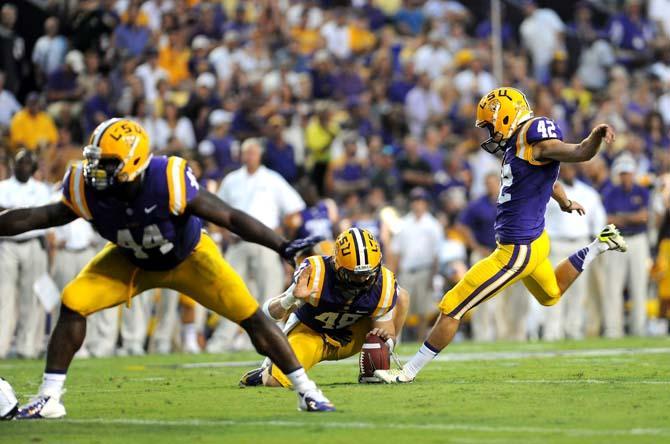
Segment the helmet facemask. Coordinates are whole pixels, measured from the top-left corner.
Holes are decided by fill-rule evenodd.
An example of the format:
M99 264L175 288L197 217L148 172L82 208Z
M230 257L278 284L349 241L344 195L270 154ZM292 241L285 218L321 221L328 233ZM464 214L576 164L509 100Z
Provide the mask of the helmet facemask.
M123 162L119 159L115 157L101 157L101 148L93 145L89 145L84 148L84 155L85 159L83 171L85 182L90 186L99 191L105 190L111 187L117 183L117 177L123 166Z
M375 283L381 267L379 264L377 267L373 268L362 269L355 271L349 270L343 267L339 267L336 271L336 287L341 294L348 300L351 300L362 294L371 290Z
M493 125L487 122L480 126L482 128L486 128L489 132L490 137L486 140L480 144L481 148L490 153L493 154L505 148L506 142L503 138L503 134L495 131Z

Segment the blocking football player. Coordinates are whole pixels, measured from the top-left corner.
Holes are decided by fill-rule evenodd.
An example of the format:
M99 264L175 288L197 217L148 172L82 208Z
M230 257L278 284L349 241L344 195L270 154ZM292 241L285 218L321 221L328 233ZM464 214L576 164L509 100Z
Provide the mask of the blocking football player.
M74 355L84 340L87 315L130 301L133 296L152 288L170 288L190 296L204 306L236 322L247 331L259 353L269 356L286 374L298 394L300 409L314 411L329 411L335 408L307 376L280 329L265 316L241 279L222 257L215 243L202 229L202 219L227 228L245 240L263 245L276 251L289 262L294 254L316 240L304 239L289 242L254 218L231 207L199 186L185 160L177 157L153 157L147 133L138 123L127 119L114 118L100 124L94 131L84 151L84 162L71 167L63 179L62 201L45 206L0 212L0 236L10 236L36 229L63 225L79 217L86 218L104 238L110 241L63 291L61 312L49 343L43 380L37 396L19 410L18 419L63 417L66 412L61 400L66 373Z
M474 265L457 285L446 293L439 305L440 315L427 339L413 358L400 370L378 370L374 374L388 383L411 382L423 367L451 342L465 313L520 279L540 304L547 306L556 304L564 292L593 260L597 256L609 250L626 252L626 243L614 225L607 225L595 240L553 267L548 258L550 242L544 228L545 209L550 198L555 199L563 211L583 213L584 209L576 202L570 200L556 180L561 162L581 162L591 159L597 152L602 142L611 143L615 137L613 130L606 124L597 125L585 139L578 144L564 143L560 129L554 121L546 117L535 117L524 93L513 88L498 88L483 96L477 107L476 126L488 130L490 137L480 146L491 154L503 150L501 188L497 202L495 229L498 245L492 254Z
M370 231L352 227L340 234L335 242L334 254L330 256L312 256L304 260L294 276L294 282L283 294L266 302L262 308L268 316L278 321L290 313L284 330L288 336L288 340L302 366L307 370L322 361L343 359L360 352L368 332L380 336L393 349L395 339L404 324L409 304L409 297L406 291L398 286L394 274L382 265L382 256L379 244ZM290 386L291 382L271 358L261 367L247 372L240 381L240 386Z

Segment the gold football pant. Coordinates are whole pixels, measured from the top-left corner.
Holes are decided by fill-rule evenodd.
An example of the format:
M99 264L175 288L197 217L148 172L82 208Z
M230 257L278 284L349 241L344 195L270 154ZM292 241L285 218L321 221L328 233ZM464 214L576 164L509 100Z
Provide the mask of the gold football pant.
M188 295L202 305L235 322L239 322L249 317L258 309L259 305L249 292L245 284L235 271L222 257L216 245L208 235L204 233L191 255L173 269L165 271L150 271L139 269L127 259L117 246L108 243L89 263L70 284L65 287L62 297L63 304L72 310L85 316L128 301L138 294L153 288L169 288Z
M499 244L495 251L471 267L460 282L445 295L439 305L441 312L446 315L458 320L470 310L514 283L521 280L541 305L552 306L560 299L561 294L553 267L548 258L550 247L550 239L544 231L541 236L528 245Z
M351 341L345 345L340 344L326 335L316 332L301 322L288 333L288 341L298 360L306 371L323 361L334 361L347 358L361 351L367 334L371 329L373 321L369 318L360 320L351 327L352 335ZM283 387L292 387L289 379L273 364L270 368L270 373Z

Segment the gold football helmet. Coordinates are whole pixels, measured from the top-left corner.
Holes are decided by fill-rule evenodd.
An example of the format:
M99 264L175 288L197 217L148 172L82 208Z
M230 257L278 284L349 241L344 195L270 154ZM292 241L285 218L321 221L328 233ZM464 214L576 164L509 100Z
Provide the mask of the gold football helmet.
M335 242L335 250L334 259L338 289L348 298L352 298L372 288L381 269L382 255L380 245L372 233L368 230L356 228L350 228L339 235Z
M148 166L152 156L148 134L139 123L128 119L120 118L112 118L98 125L91 135L88 145L84 147L84 177L87 184L99 190L104 190L116 183L131 182L137 178Z
M482 143L481 147L488 152L494 153L504 148L505 144L518 128L520 124L533 117L533 112L524 94L515 88L504 87L493 90L482 97L478 104L475 125L489 130L490 138Z

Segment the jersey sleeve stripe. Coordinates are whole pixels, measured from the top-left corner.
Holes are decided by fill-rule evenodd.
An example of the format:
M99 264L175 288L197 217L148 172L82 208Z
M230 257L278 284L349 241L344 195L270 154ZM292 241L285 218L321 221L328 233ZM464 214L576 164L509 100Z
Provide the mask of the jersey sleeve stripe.
M82 166L80 163L79 165L72 167L71 173L69 178L69 182L67 185L69 189L69 200L63 197L63 201L67 203L70 208L80 217L90 220L91 216L87 206L84 205L85 197L82 197L83 193L83 183Z
M392 300L392 291L395 287L394 278L391 272L386 268L382 266L382 288L378 305L374 312L372 316L377 317L383 315L385 311L387 311L391 304Z
M92 215L87 204L85 192L85 183L83 175L83 165L79 164L77 168L76 177L77 182L75 190L75 196L77 203L80 207L83 213L84 218L88 220L92 220Z
M522 158L520 159L528 160L528 151L530 151L527 146L526 141L526 133L530 125L535 119L530 119L522 125L516 140L516 153L517 157Z
M169 200L170 212L174 215L179 215L183 213L185 209L185 203L186 199L185 192L185 184L184 173L186 164L184 160L176 157L172 157L168 160L167 175L169 194Z
M321 296L325 274L325 265L323 261L323 258L319 256L315 256L308 259L312 267L310 279L312 283L312 289L311 294L309 298L310 305L317 306L319 302Z

